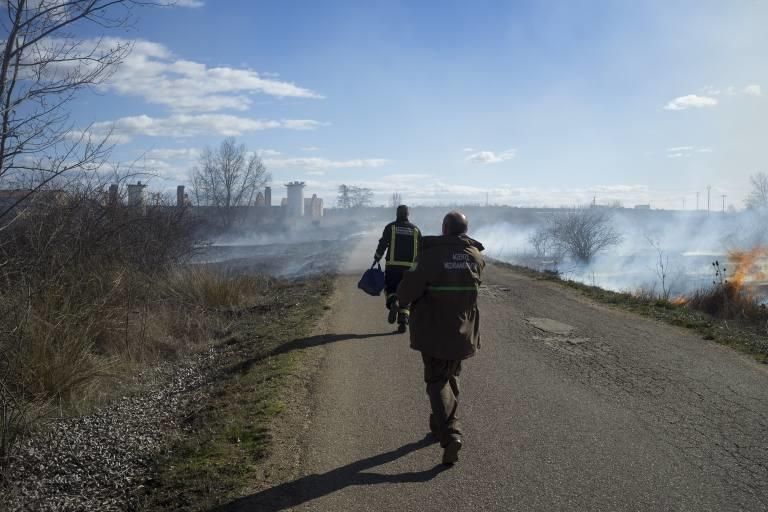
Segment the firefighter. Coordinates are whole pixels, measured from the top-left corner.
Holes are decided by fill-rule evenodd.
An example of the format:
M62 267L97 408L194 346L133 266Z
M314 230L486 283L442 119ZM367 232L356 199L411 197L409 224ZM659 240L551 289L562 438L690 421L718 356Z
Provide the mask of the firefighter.
M399 205L396 211L396 220L385 227L374 256L374 261L378 262L386 253L385 262L385 280L386 306L388 310L388 320L390 324L398 323L398 332L404 333L407 329L410 311L408 303L401 303L397 300L396 291L404 273L412 267L417 258L421 242L421 234L419 228L408 221L409 211L407 205Z
M438 439L444 450L442 462L450 466L458 460L458 453L463 444L462 432L457 419L460 374L463 360L473 356L480 344L479 327L478 292L485 263L481 253L483 245L467 236L468 220L461 212L453 211L445 216L442 229L443 235L425 237L418 263L404 275L397 292L400 301L412 303L413 315L410 327L410 347L421 352L424 368L424 377L432 412L429 419L430 430Z

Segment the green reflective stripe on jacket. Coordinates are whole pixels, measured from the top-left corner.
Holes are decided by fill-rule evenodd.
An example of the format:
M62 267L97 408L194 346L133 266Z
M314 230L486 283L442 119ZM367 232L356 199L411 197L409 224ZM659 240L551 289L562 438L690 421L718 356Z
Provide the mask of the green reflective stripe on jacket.
M392 264L395 253L396 231L394 225L391 229L391 238L390 243L387 254L387 264Z
M414 262L394 261L386 261L386 266L399 266L412 267L414 264Z
M413 259L414 261L417 259L418 251L418 247L419 231L416 227L414 230L413 241Z
M478 291L478 286L428 286L428 289L432 291Z

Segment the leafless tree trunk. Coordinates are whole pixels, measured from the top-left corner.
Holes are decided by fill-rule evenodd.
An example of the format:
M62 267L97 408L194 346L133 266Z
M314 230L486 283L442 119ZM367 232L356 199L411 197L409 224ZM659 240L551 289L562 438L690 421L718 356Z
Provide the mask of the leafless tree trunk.
M750 177L750 179L752 190L746 201L747 207L751 209L763 209L768 208L768 174L760 172Z
M559 254L568 254L576 260L585 263L589 263L597 253L607 248L618 244L622 241L622 237L614 228L611 223L611 217L606 210L594 208L583 208L553 214L542 229L542 233L551 241L551 245Z
M98 169L110 154L109 136L94 140L87 130L76 132L70 122L68 105L82 89L102 83L109 78L131 49L128 43L78 37L75 33L84 26L97 25L106 28L118 28L130 22L134 6L153 3L136 0L7 0L0 3L0 26L7 36L0 46L0 187L6 188L22 184L27 188L26 193L0 208L0 230L3 218L38 191L64 174L77 170L93 171Z
M194 193L198 206L212 206L216 208L227 226L231 226L235 219L235 212L238 207L253 205L257 191L269 182L270 176L258 155L254 154L249 155L244 145L237 145L234 138L226 138L216 150L205 148L200 156L199 167L194 168L192 178Z

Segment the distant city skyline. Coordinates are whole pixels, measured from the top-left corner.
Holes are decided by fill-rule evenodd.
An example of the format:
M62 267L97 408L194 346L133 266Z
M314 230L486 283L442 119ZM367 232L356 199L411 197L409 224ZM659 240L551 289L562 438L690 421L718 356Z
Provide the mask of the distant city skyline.
M232 1L214 6L212 1L185 0L173 8L141 8L137 24L114 40L134 40L133 52L108 83L80 96L75 105L77 126L101 135L112 129L118 161L140 161L159 175L149 183L152 188L172 191L178 183L189 186L189 172L200 150L231 136L260 154L273 177L273 188L297 179L332 205L340 183L374 189L376 204L385 204L394 191L410 204L486 203L526 206L552 206L620 201L628 208L640 203L668 209L695 209L696 193L705 194L708 185L719 208L724 194L728 203L742 209L752 174L767 171L762 144L768 123L768 31L764 30L768 4L753 2L545 2L410 2L362 3L345 0L321 5L315 2L279 3Z

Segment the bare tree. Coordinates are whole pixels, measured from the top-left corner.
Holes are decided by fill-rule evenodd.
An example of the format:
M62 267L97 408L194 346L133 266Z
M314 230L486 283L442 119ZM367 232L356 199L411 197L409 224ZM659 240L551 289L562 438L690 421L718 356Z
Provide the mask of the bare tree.
M341 208L358 208L372 205L373 193L371 189L362 187L350 186L343 184L338 187L337 205Z
M5 35L0 45L0 185L24 184L28 189L13 202L0 209L0 219L49 183L71 171L98 169L110 154L108 137L92 138L87 131L74 131L69 119L68 105L82 89L102 83L109 78L131 49L131 44L102 38L86 39L75 34L90 26L112 29L124 26L130 22L133 7L152 3L134 0L7 0L0 4L0 10L5 11L0 24Z
M350 187L344 184L341 184L338 189L337 206L341 208L350 208L352 203Z
M199 167L194 167L192 179L194 193L198 206L214 206L228 227L234 222L236 209L241 206L253 206L258 190L269 182L270 176L259 156L254 153L249 155L245 145L237 145L236 140L232 137L224 140L216 150L205 148L200 156Z
M371 205L373 200L373 193L371 189L362 187L351 187L351 207L356 208L366 207Z
M670 269L669 256L665 254L661 246L660 242L654 239L650 235L646 235L646 239L651 246L653 247L657 254L656 266L655 271L661 285L662 294L660 298L668 302L671 294L671 291L668 280L668 276Z
M398 192L394 192L391 197L390 202L390 204L394 209L402 204L402 195Z
M753 189L746 200L747 209L764 209L768 208L768 174L761 172L750 177L750 182Z
M563 213L555 213L549 218L547 223L542 229L542 233L550 242L552 247L560 254L568 254L576 260L585 263L589 263L597 253L607 248L618 244L622 241L622 237L614 228L611 223L611 216L607 210L595 208L574 209Z
M528 239L534 250L538 258L543 258L551 255L553 247L553 244L551 238L546 230L540 229L531 234Z

